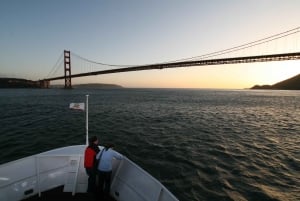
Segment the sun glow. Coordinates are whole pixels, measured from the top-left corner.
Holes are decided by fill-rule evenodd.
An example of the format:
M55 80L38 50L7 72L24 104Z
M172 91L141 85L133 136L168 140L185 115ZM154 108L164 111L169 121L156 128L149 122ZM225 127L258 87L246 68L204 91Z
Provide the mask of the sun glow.
M278 62L274 62L266 63L254 64L256 65L252 67L254 68L248 71L251 77L253 77L253 81L256 81L256 84L267 84L271 85L276 83L290 78L299 74L300 72L300 62L298 61L282 61Z

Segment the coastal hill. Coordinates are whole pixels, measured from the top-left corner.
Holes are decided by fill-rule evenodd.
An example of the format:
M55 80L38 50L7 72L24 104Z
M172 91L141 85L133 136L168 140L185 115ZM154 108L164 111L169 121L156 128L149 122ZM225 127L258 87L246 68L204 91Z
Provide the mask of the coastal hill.
M256 85L249 89L262 89L283 90L300 90L300 74L298 74L298 75L277 83L273 85ZM0 88L40 88L40 86L38 82L24 79L10 78L0 78ZM91 84L81 84L73 85L73 88L80 88L99 89L108 89L123 88L123 87L119 85L111 84L89 83ZM61 85L55 85L51 86L50 84L50 88L62 88L65 86Z
M28 80L24 79L12 78L0 78L0 88L41 88L40 85L41 84L37 81ZM99 89L109 89L122 88L122 86L113 84L92 83L90 84L83 84L73 85L73 88L80 88ZM50 85L50 88L64 88L64 85Z
M88 84L81 84L73 85L73 88L81 88L96 89L110 89L123 88L122 86L114 84L110 84L96 83L92 83Z
M30 80L14 78L0 78L0 88L38 88L40 87L38 83L34 81Z
M299 74L295 76L285 80L277 83L273 85L256 85L251 88L252 89L265 89L282 90L300 90L300 74Z

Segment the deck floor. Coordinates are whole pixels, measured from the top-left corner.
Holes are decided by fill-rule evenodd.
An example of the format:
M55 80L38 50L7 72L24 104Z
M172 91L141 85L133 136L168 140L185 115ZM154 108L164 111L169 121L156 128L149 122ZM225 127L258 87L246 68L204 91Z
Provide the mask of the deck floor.
M62 187L58 187L56 188L42 193L40 198L38 195L37 195L21 200L24 201L97 201L117 201L111 197L104 199L100 199L100 197L96 196L86 193L77 193L73 196L72 197L72 193L67 193L63 192L63 185Z

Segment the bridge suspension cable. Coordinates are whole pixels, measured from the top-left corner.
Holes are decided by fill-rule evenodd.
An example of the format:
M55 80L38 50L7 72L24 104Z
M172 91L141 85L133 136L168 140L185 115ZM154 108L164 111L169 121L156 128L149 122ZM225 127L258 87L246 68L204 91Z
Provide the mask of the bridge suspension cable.
M205 54L198 56L191 57L177 60L172 61L168 61L171 62L186 61L198 59L205 59L209 58L226 54L233 52L236 52L245 49L260 45L266 43L276 40L292 35L296 34L300 32L300 27L299 27L283 32L264 38L240 45L214 52Z
M92 63L101 65L105 66L116 67L129 67L133 65L122 65L112 64L108 64L100 62L93 61L89 59L87 59L76 54L72 52L71 54L76 57L85 61Z
M257 40L240 45L225 49L218 51L213 52L197 56L190 57L181 59L167 61L163 62L159 62L150 64L135 64L125 65L109 64L102 62L98 62L87 59L76 54L72 52L72 56L73 55L78 58L91 63L100 65L105 66L115 67L124 68L136 66L141 66L159 64L165 64L169 63L185 61L202 60L227 54L229 53L236 52L256 46L280 39L296 34L300 32L300 27L297 27L274 35Z
M261 39L240 45L222 50L198 56L183 59L172 61L151 64L135 65L125 65L107 64L103 62L98 62L87 59L71 52L72 55L80 60L91 64L95 64L103 66L110 67L110 69L94 70L86 70L82 73L74 73L68 76L69 80L71 78L89 76L102 74L106 74L124 72L146 70L154 69L173 68L181 67L198 66L210 65L227 64L243 63L258 62L277 61L288 60L300 60L300 51L287 53L280 53L264 54L253 56L241 56L229 57L227 56L222 58L217 56L239 51L245 49L256 46L283 38L296 34L300 32L300 27L298 27L293 29L277 34ZM66 76L59 76L45 79L45 81L64 79L66 79ZM57 72L61 56L50 72ZM207 59L212 57L217 57L217 58Z
M59 58L54 65L51 70L46 77L47 78L49 78L55 76L58 70L62 70L61 67L62 67L63 57L63 53L62 53Z

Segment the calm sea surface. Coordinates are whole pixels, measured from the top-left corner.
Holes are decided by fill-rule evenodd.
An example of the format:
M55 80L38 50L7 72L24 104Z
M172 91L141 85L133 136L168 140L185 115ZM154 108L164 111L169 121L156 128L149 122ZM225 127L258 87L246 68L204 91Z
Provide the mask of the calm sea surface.
M118 150L158 179L182 201L225 201L229 200L240 201L278 200L283 201L300 201L300 91L208 90L152 89L116 89L112 90L76 89L72 90L54 89L0 89L0 163L2 163L58 147L85 143L85 117L83 112L68 110L70 102L85 102L85 94L89 94L89 125L90 135L96 135L100 138L102 143L113 142Z

